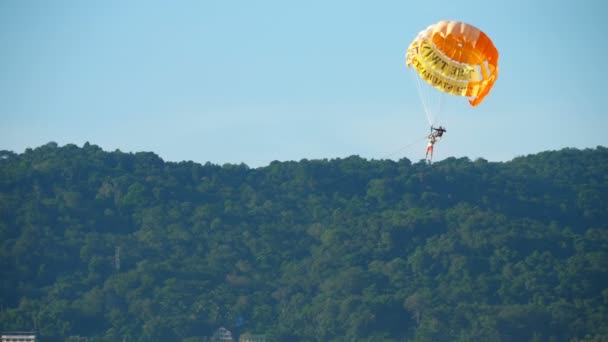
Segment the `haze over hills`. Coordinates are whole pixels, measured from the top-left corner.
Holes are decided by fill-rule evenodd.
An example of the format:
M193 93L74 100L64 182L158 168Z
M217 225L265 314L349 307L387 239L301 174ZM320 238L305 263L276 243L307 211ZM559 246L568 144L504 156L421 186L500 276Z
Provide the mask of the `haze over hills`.
M107 152L92 144L59 146L53 142L19 154L0 150L0 229L1 255L0 330L36 330L43 341L196 341L208 341L223 326L235 337L249 333L271 341L595 341L608 340L608 148L552 150L499 163L452 157L432 165L408 160L367 160L359 157L270 163L266 167L251 168L246 165L163 161L154 153Z

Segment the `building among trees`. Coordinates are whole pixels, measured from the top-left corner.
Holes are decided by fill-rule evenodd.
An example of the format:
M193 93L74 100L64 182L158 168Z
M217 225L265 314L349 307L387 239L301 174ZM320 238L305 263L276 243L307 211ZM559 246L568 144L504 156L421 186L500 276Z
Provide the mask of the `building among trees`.
M232 335L231 331L223 327L220 327L214 334L212 340L213 341L219 341L223 342L234 341Z
M35 342L36 340L36 334L33 332L3 332L1 336L1 342Z

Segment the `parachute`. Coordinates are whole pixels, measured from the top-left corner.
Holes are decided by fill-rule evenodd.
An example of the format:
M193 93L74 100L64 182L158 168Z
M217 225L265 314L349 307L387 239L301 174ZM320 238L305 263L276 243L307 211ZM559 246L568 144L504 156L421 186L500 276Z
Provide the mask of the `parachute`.
M471 106L478 106L490 92L498 76L498 60L499 54L493 43L487 35L479 29L467 23L455 21L441 21L420 32L407 49L406 58L406 65L415 72L417 81L430 86L446 94L463 97L468 97ZM429 102L429 95L424 93L419 82L419 90L421 99L430 124L433 124L433 114Z

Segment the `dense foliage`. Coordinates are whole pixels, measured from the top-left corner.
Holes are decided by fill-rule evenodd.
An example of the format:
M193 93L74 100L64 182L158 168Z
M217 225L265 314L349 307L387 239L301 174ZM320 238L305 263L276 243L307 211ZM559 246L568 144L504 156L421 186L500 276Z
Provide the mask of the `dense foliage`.
M363 159L355 156L343 159L272 163L266 167L253 169L246 166L165 162L153 153L107 152L92 144L61 146L52 143L20 153L0 151L0 330L36 330L43 341L77 341L86 336L89 341L207 341L222 325L237 335L243 333L265 334L268 341L596 341L608 339L608 149L567 149L518 158L506 163L451 158L431 165L420 162Z

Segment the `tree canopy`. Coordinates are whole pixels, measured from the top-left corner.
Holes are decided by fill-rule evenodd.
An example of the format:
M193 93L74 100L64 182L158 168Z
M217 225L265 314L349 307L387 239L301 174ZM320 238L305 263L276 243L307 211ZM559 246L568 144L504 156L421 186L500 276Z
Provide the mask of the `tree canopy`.
M164 161L153 153L107 152L92 144L59 146L53 142L21 153L0 150L0 330L34 330L46 341L162 341L208 341L221 326L239 334L263 335L270 341L550 341L600 341L608 337L608 148L566 149L519 157L504 163L453 157L432 165L408 160L368 160L355 156L333 159L274 162L265 167L251 168L245 165Z

